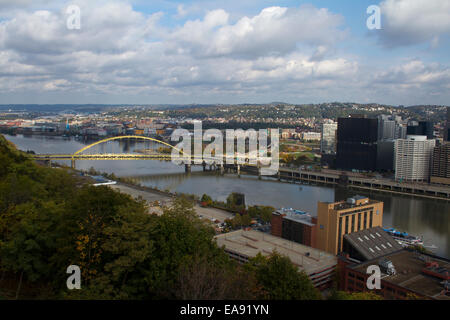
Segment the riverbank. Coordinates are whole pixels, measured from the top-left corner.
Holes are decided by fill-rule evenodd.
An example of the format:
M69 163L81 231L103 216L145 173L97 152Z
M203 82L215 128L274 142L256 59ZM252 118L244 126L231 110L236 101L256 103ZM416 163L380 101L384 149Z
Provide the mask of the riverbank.
M450 187L439 185L434 185L430 184L405 182L401 183L389 179L365 178L359 176L355 176L350 172L344 172L327 170L327 172L292 169L280 167L278 175L271 176L280 182L305 184L314 185L319 185L340 186L349 189L358 189L373 192L380 192L432 199L437 200L450 201ZM250 167L242 167L241 171L251 175L258 175L258 171Z
M450 201L439 199L387 192L380 192L358 188L346 188L345 186L303 181L306 183L291 183L289 175L284 182L279 182L276 176L270 178L262 176L261 180L254 174L247 174L242 171L240 179L236 174L227 173L223 175L212 172L202 172L201 167L193 167L191 174L186 174L183 168L172 163L164 161L136 160L121 161L101 160L94 161L88 160L81 160L76 162L76 169L87 172L93 167L97 171L115 175L122 178L114 181L124 180L160 190L169 191L173 194L185 194L196 195L199 200L203 194L208 194L214 201L225 202L228 195L235 192L245 194L245 204L252 206L256 205L271 206L278 208L293 208L312 213L317 212L317 203L340 201L359 194L384 202L383 225L393 227L399 230L406 230L411 234L422 236L426 242L437 247L434 251L441 256L450 256L450 214ZM19 135L5 137L22 150L34 150L41 154L74 153L86 145L73 139L62 139L58 137L26 137ZM123 153L132 152L136 149L148 148L148 144L141 142L137 143L112 141L104 152ZM54 161L63 165L70 166L70 161Z
M53 165L56 167L63 167L67 169L72 170L78 174L88 177L91 175L100 175L115 181L117 184L108 185L109 187L118 191L129 195L135 198L141 198L146 201L149 213L154 213L159 215L163 213L163 207L170 206L173 200L177 197L184 196L191 199L195 202L194 209L201 218L207 219L215 224L224 223L225 220L233 218L235 214L233 212L218 208L210 207L204 207L199 205L199 200L195 199L194 195L186 194L160 190L156 188L149 187L127 181L127 178L120 178L93 170L91 169L92 172L79 170L56 164Z
M140 197L148 202L150 211L154 211L158 214L162 214L162 206L170 205L174 198L180 195L159 191L146 187L139 186L132 184L120 182L109 187L130 195L134 198ZM227 219L231 219L235 216L227 211L215 208L205 207L195 204L194 209L201 218L205 218L216 223L223 223ZM156 201L160 202L158 206L153 205Z

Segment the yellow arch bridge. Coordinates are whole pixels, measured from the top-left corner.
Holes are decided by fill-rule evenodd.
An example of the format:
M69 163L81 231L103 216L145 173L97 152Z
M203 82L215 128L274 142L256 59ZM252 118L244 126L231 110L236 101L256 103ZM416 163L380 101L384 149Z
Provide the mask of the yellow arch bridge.
M152 160L175 161L186 166L186 171L190 171L190 167L196 159L200 158L202 161L201 165L205 166L205 160L215 165L215 162L220 163L220 157L213 157L205 158L187 154L181 150L163 141L154 138L142 136L127 135L108 138L98 141L86 146L72 154L35 154L31 155L34 159L47 161L51 162L53 160L72 160L72 167L75 168L75 161L78 160ZM146 140L161 144L174 150L178 151L178 155L166 154L161 153L147 154L125 153L101 153L87 154L83 152L88 150L95 146L109 141L120 140L123 139L135 139ZM243 161L234 156L233 163L239 166L242 165L260 167L259 163L251 160L258 160L254 158L252 159L247 158ZM230 164L230 157L223 157L222 163Z

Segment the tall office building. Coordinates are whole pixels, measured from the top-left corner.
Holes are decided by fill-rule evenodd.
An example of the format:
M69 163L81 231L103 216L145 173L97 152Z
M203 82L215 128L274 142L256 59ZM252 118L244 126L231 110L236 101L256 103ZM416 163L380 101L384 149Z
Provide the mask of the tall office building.
M447 115L446 126L444 130L445 130L444 135L444 141L450 141L450 107L447 107Z
M407 135L419 135L426 136L428 140L429 139L433 139L434 137L434 125L432 122L428 121L419 121L418 123L414 122L408 125L407 130Z
M402 124L402 120L400 116L392 115L380 115L377 117L378 121L378 140L380 141L398 139L402 138L406 138L406 127Z
M337 136L337 144L336 167L338 169L350 170L375 171L376 169L378 130L378 120L361 116L350 116L352 117L338 119Z
M395 140L382 140L377 142L377 154L376 165L377 171L393 171L394 169L394 148Z
M392 120L387 120L382 122L382 131L381 140L395 139L396 131L396 122Z
M337 255L343 251L343 239L344 235L379 226L382 227L383 209L383 202L373 200L366 197L356 196L343 201L331 203L327 202L318 202L316 234L316 245L318 249Z
M433 151L430 182L433 183L450 185L450 142L440 146L435 147Z
M405 139L407 135L407 127L405 125L399 124L396 127L395 138L393 139Z
M377 171L394 171L394 143L395 139L401 139L406 138L407 127L403 125L401 117L396 115L380 115L377 117L378 121L378 131L377 154L376 167Z
M378 140L383 140L394 139L395 135L396 121L392 119L389 115L380 115L377 117L378 121Z
M430 174L430 165L432 153L436 142L435 140L427 140L427 136L420 136L412 135L407 137L407 139L399 139L395 141L394 149L395 177L396 180L414 181L428 181Z
M335 154L336 152L336 137L337 123L334 122L330 123L326 123L322 124L321 137L321 146L320 146L322 155L323 154Z

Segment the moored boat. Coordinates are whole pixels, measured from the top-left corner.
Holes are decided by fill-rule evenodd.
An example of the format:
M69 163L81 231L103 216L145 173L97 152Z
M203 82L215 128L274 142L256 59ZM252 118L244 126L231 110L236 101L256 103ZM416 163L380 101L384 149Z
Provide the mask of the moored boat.
M406 232L400 232L393 228L383 228L383 230L387 232L390 235L399 243L404 246L419 245L423 246L423 242L422 238L412 235L411 235Z

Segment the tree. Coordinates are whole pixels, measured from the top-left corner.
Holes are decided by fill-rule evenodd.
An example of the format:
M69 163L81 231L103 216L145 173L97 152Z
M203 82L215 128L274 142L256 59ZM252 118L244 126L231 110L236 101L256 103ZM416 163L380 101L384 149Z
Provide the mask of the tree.
M276 209L270 206L250 206L248 210L248 214L253 218L259 218L265 222L269 222L271 220L272 214L275 210Z
M213 259L196 254L190 259L186 261L180 266L180 270L176 287L175 297L178 299L191 300L208 300L212 299L217 300L231 299L235 300L246 299L244 300L254 299L258 297L260 289L253 274L245 270L235 262L222 255Z
M153 253L153 243L149 238L155 217L144 213L141 207L132 207L136 204L131 203L131 205L119 208L113 221L105 226L103 232L106 240L101 245L102 252L101 256L103 264L102 271L90 278L88 283L83 288L83 290L75 290L63 296L66 298L83 299L138 299L147 297L147 284L143 280L146 275L146 266Z
M29 281L33 282L40 281L53 282L53 276L57 271L50 262L56 249L55 245L56 235L54 229L63 211L62 207L51 202L34 204L30 202L16 206L11 212L14 218L14 222L10 219L3 220L2 223L7 221L12 222L7 233L0 242L1 269L9 271L19 275L19 281L16 293L16 299L20 296L22 281Z
M241 227L243 223L242 222L242 217L239 213L235 215L231 221L232 228L235 229L236 229Z
M241 215L241 222L243 226L248 226L250 225L252 220L250 216L248 215L250 214L245 214ZM239 215L238 213L237 215Z
M311 281L303 271L299 272L297 267L293 265L289 258L275 252L266 258L259 253L255 258L250 259L246 267L256 273L257 280L267 294L264 298L274 300L303 300L320 299L320 293L314 287Z
M245 201L244 196L243 194L235 193L231 193L227 198L227 207L232 210L239 211L245 210Z
M203 194L201 198L201 202L206 204L206 205L210 206L213 202L212 198L208 195L207 194Z
M198 218L192 201L182 197L175 199L170 207L165 207L162 216L147 215L145 201L135 199L104 186L96 187L84 185L84 180L74 176L64 169L54 169L38 166L8 143L0 135L0 173L0 282L6 276L12 292L2 293L6 297L44 297L74 299L134 299L189 298L212 299L295 298L304 297L296 291L299 287L305 296L311 290L286 258L259 258L244 268L232 261L213 239L215 234L213 228ZM66 285L68 265L79 265L82 273L82 290L68 291ZM238 214L230 223L241 226L251 217ZM32 292L27 289L33 286L42 292Z
M154 244L154 252L151 259L147 263L146 281L149 287L149 291L154 297L167 298L173 298L177 281L180 266L190 260L196 254L204 255L210 257L216 257L219 252L223 253L212 240L214 236L214 229L204 222L200 220L195 211L192 202L184 198L176 198L171 207L164 208L164 214L155 219L150 238Z

